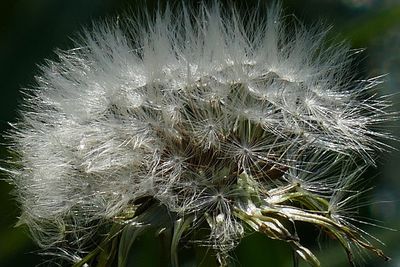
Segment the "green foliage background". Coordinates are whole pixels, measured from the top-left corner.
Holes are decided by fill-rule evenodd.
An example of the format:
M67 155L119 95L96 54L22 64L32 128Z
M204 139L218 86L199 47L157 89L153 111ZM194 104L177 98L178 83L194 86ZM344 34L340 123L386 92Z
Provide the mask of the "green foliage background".
M14 122L18 116L16 109L22 97L20 88L29 87L34 84L34 75L38 73L37 64L45 64L44 58L55 59L54 48L67 49L73 47L71 37L93 21L116 16L125 11L134 12L147 6L153 11L158 1L111 0L0 0L0 135L9 128L8 122ZM391 99L394 103L394 109L400 110L400 0L282 0L286 14L293 14L308 26L319 22L327 27L333 26L330 35L336 40L346 39L354 48L368 48L357 59L354 67L369 77L387 73L386 82L377 94L392 94ZM39 249L32 243L24 227L14 228L19 213L17 205L10 194L12 187L3 181L0 182L0 267L37 266L53 266L48 257L43 257L36 255ZM364 216L376 218L379 225L400 230L400 178L400 153L395 151L389 155L384 154L378 169L372 170L365 175L369 186L375 187L369 194L372 204L362 208L361 212ZM234 256L238 266L291 266L291 253L289 247L280 242L269 240L258 234L253 234L244 239L236 251ZM366 226L367 230L385 242L387 246L384 250L394 259L389 263L383 263L378 259L366 257L365 266L379 266L396 267L400 266L400 236L399 232ZM153 240L152 236L145 236L136 244L131 266L166 266L158 258L161 249ZM345 253L332 242L325 242L322 237L321 249L315 246L323 266L334 267L347 266ZM318 231L304 226L306 242L312 244L318 237ZM5 160L8 156L5 147L5 140L0 138L0 159ZM239 2L239 7L255 7L256 1ZM400 137L399 121L391 128L395 136ZM399 143L394 142L393 146L399 148ZM207 262L203 262L201 266L209 266ZM262 3L271 1L258 0ZM0 173L0 180L5 174Z

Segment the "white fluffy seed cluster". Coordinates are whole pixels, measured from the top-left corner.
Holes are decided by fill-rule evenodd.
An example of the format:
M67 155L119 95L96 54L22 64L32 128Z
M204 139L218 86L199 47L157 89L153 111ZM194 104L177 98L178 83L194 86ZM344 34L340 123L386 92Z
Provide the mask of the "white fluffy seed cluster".
M324 34L306 30L296 22L286 27L278 6L270 8L266 17L255 14L245 22L234 9L224 12L216 4L212 8L203 6L195 15L182 6L179 16L167 9L152 16L144 16L136 20L103 23L84 33L76 49L57 52L60 61L46 63L37 79L38 86L27 97L20 122L14 125L12 148L20 159L12 177L22 209L21 222L28 225L36 241L46 247L64 243L75 231L77 247L98 222L117 221L141 204L141 200L150 198L167 209L177 220L190 217L193 227L206 223L210 229L206 243L221 252L231 250L243 234L245 224L274 238L265 228L269 225L255 220L256 214L268 217L267 208L274 207L279 214L297 219L302 205L296 205L290 188L302 188L295 192L308 192L326 200L327 207L312 207L332 212L329 218L339 224L345 224L341 208L353 198L345 195L357 177L349 162L359 157L358 170L374 162L374 150L385 148L380 139L387 135L376 130L380 123L388 119L385 101L370 94L372 88L379 83L377 79L357 81L348 73L352 52L345 45L327 46ZM136 217L133 212L123 223L129 224ZM299 254L305 253L300 246L295 245Z

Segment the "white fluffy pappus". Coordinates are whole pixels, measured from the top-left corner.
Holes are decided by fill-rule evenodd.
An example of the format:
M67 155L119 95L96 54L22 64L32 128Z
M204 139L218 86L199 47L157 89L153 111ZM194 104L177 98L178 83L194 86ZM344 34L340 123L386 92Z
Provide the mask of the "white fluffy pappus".
M235 8L224 9L216 4L209 6L200 4L196 13L181 5L174 12L167 7L153 16L146 14L135 18L96 24L77 41L77 48L58 52L59 62L48 61L37 78L37 87L27 93L20 120L9 134L11 141L10 149L17 154L18 159L10 173L22 211L20 223L27 224L36 242L47 249L56 248L67 253L73 261L92 266L104 247L85 257L85 252L99 227L118 228L117 234L108 236L103 243L114 242L116 235L123 243L133 228L139 232L148 228L171 232L171 261L177 266L177 246L184 233L188 235L207 226L209 233L193 240L193 244L207 245L214 249L221 265L228 264L230 252L249 228L264 233L269 237L288 242L297 254L313 266L319 266L318 260L309 249L305 248L291 225L298 221L310 223L328 232L341 243L353 262L350 244L369 250L387 259L381 251L364 239L364 233L351 223L346 224L338 206L344 206L351 179L358 179L359 170L374 164L375 151L385 149L384 139L391 136L379 130L381 124L394 116L387 109L389 103L370 93L380 79L354 80L350 67L352 52L346 45L326 45L326 31L308 30L298 23L283 19L279 4L269 8L266 16L253 12L250 19L242 19ZM114 259L123 267L120 255Z

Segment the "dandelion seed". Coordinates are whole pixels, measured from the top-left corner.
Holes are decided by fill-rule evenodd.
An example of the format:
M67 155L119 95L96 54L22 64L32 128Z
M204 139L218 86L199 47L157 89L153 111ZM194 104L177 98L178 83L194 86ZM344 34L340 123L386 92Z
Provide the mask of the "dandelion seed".
M236 8L225 10L216 3L210 7L200 4L198 13L190 12L185 5L178 6L176 15L168 8L152 17L146 14L143 18L99 24L84 33L75 49L57 52L60 61L47 63L37 80L37 88L28 93L20 120L9 134L11 142L10 149L19 156L14 168L8 168L10 180L15 186L22 212L20 223L28 226L35 241L45 249L56 250L78 266L92 266L107 254L109 265L118 261L120 267L126 264L130 248L137 235L150 230L170 237L171 260L174 265L179 264L176 252L183 236L194 246L205 245L214 250L220 265L228 265L230 253L247 231L258 231L274 239L289 243L297 255L313 266L319 266L319 261L309 249L303 246L293 227L297 222L306 222L322 229L341 243L353 262L351 246L370 251L386 259L382 252L368 241L368 234L356 225L346 207L354 198L352 187L363 169L374 163L376 150L386 150L385 139L390 135L376 130L379 124L393 118L386 101L369 94L369 90L378 84L376 79L357 81L348 74L352 53L345 45L327 46L324 35L282 17L279 4L270 8L266 18L255 12L249 21L239 18ZM97 246L91 242L97 234L105 239ZM290 32L285 23L294 23L297 27ZM120 243L118 253L108 250L117 248L116 242ZM107 235L100 235L105 228Z

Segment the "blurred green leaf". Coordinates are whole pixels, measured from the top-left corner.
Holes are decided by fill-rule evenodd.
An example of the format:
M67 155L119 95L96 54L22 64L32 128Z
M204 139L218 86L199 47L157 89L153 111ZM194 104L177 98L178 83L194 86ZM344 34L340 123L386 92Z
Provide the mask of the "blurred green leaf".
M356 20L344 27L345 28L341 31L345 38L349 40L352 44L352 45L357 47L364 46L369 43L376 38L380 37L391 29L396 26L400 26L400 4L387 9L377 11L373 13L369 13L365 16L361 18Z

